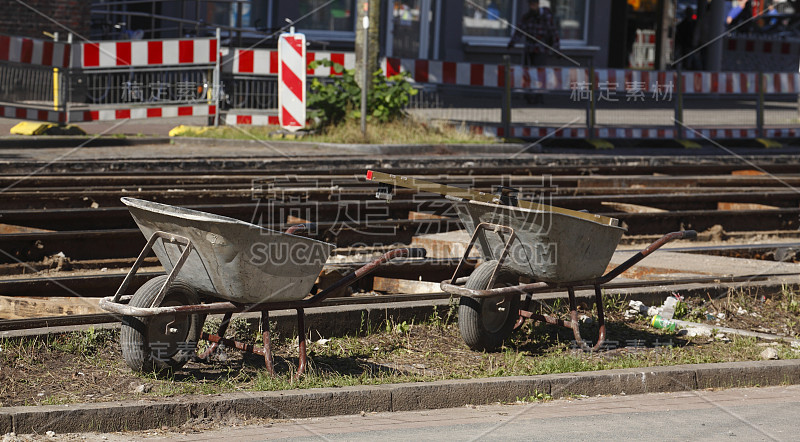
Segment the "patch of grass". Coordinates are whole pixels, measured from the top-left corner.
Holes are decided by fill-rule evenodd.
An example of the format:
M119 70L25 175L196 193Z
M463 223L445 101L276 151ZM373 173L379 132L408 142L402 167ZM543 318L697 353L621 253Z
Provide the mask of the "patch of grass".
M553 400L552 395L543 392L539 392L536 390L531 394L527 396L523 397L516 397L516 403L526 403L547 402Z
M336 143L347 144L458 144L485 143L492 140L483 135L477 135L468 133L449 126L416 121L409 118L386 123L368 125L366 139L361 133L359 121L348 120L339 125L326 128L318 132L304 136L301 141L308 142ZM282 138L273 134L280 129L280 126L272 126L228 127L222 126L216 128L210 127L199 130L188 130L181 136L221 139L254 140L274 140Z
M482 353L469 350L461 340L457 324L451 319L458 307L453 301L446 312L437 312L424 322L388 320L368 330L367 335L336 337L308 342L309 365L305 376L298 380L291 379L297 370L298 357L296 337L277 338L273 341L277 376L269 376L262 357L242 354L230 348L224 350L228 357L208 363L191 362L183 369L169 375L133 374L125 366L118 349L118 332L96 330L52 336L46 339L0 339L2 367L0 374L0 397L6 405L29 403L59 403L137 398L136 387L144 383L149 397L169 397L192 394L214 394L239 391L265 391L320 387L335 387L470 378L545 374L668 365L757 360L763 348L756 339L731 336L729 342L702 337L684 338L655 329L639 321L623 321L609 315L609 339L620 341L608 351L585 353L575 349L571 331L529 322L512 335L499 353ZM238 324L230 329L229 336L239 334L247 343L255 339L252 327ZM800 353L786 344L774 343L781 359L799 358ZM596 336L597 324L581 326L585 338ZM522 401L548 400L545 395L529 391ZM216 330L217 323L207 324L207 329Z
M781 293L780 308L787 313L796 314L800 313L800 300L797 295L791 287L786 284L782 285Z
M627 307L626 299L624 295L620 293L612 293L608 294L603 291L603 308L606 313L620 313L625 311Z

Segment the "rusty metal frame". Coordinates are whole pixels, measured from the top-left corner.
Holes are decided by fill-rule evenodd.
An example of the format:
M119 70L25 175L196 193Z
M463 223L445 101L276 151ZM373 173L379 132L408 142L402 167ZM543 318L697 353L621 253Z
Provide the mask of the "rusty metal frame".
M600 349L604 343L606 335L606 328L602 297L602 286L615 278L667 243L679 239L693 239L697 237L697 233L691 230L668 233L604 275L591 280L556 283L537 282L495 289L471 289L461 286L465 278L457 278L458 268L451 279L442 282L440 286L443 291L452 295L476 298L486 298L502 296L511 296L530 295L556 288L563 288L567 290L570 306L570 320L567 321L547 315L537 314L528 310L530 298L526 300L526 304L519 312L519 318L514 328L519 328L526 318L572 329L577 344L583 351L592 351ZM575 292L575 288L588 286L594 288L599 330L597 343L591 347L585 343L580 333ZM462 258L459 267L469 254L475 235Z
M113 302L118 302L128 287L154 245L157 239L165 240L171 243L176 243L183 244L186 248L182 253L165 282L151 306L158 305L163 299L168 288L174 280L178 272L185 262L193 248L193 246L188 238L162 231L156 231L151 236L145 246L142 250L113 297Z
M458 275L465 264L473 247L477 241L479 234L485 230L488 230L498 234L502 238L499 232L504 232L508 234L508 238L505 243L499 257L497 258L498 264L495 268L491 276L487 287L492 287L495 281L500 268L507 256L512 242L518 238L513 228L509 226L505 226L486 222L483 222L476 225L475 229L467 246L464 254L457 265L453 275L451 281L457 280Z
M186 248L170 273L156 300L152 305L159 305L193 248L191 241L184 237L159 231L152 235L115 294L101 299L98 305L105 310L124 316L151 317L166 315L213 314L225 313L223 320L215 335L202 332L201 338L212 343L199 357L204 359L209 357L218 347L220 343L248 352L264 356L266 366L269 373L275 376L271 347L271 341L269 329L269 310L295 309L297 314L299 362L294 379L298 379L304 373L307 366L307 359L304 317L304 309L317 306L334 292L356 282L373 271L382 264L397 258L424 258L427 251L423 248L401 248L390 251L341 278L325 289L307 298L297 301L246 304L227 301L193 305L160 307L133 307L127 304L131 299L132 295L123 295L147 255L158 238L185 244ZM261 316L264 347L260 348L224 337L233 313L261 311ZM292 226L286 233L295 234L303 230L311 230L307 225Z

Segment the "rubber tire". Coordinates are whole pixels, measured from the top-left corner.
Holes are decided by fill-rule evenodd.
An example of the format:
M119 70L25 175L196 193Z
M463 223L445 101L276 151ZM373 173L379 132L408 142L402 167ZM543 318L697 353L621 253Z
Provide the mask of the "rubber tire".
M501 347L505 339L510 335L517 320L520 306L520 295L510 295L504 298L505 317L494 308L504 297L486 298L472 298L465 296L461 296L458 317L459 328L463 340L472 349L478 351L495 351ZM467 288L481 290L488 288L489 280L497 265L497 261L486 261L476 268L469 277L465 286ZM516 283L514 275L501 269L492 288ZM490 320L485 314L491 314L498 315Z
M123 357L128 366L135 372L146 373L151 372L160 373L179 369L195 355L197 343L201 333L205 315L194 314L179 316L144 317L123 316L120 338ZM196 305L199 301L196 291L185 282L176 278L171 285L160 306ZM150 307L167 278L165 274L149 280L136 291L129 305L135 307ZM173 336L157 331L173 318L177 321L175 325L179 328L179 336ZM150 341L157 336L164 336L165 340L172 343L166 349L160 346L153 348Z

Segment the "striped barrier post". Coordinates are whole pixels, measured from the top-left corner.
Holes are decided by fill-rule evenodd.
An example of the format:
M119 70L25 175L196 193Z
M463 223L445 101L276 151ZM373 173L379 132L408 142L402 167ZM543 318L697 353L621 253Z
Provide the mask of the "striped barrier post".
M291 32L279 35L278 49L280 66L278 70L278 100L280 124L284 129L294 132L304 127L306 119L306 42L304 34L294 33L293 27Z

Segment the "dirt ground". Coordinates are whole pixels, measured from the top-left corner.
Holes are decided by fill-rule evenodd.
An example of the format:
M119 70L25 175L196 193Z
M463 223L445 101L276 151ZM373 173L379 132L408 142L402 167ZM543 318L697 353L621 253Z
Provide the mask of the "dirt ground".
M0 406L75 403L147 398L153 400L184 395L218 393L246 390L271 390L494 376L539 374L642 366L749 360L759 360L765 347L774 347L778 358L799 358L800 352L787 343L769 342L723 334L692 337L653 328L645 316L623 317L628 304L620 298L607 297L609 340L607 348L591 354L577 350L570 330L528 323L511 337L501 351L495 353L473 352L462 342L455 317L457 306L419 323L386 323L357 336L310 340L309 345L310 367L307 375L297 382L290 381L297 364L297 338L276 336L274 348L278 377L272 378L266 372L263 358L224 348L209 361L192 361L174 374L134 374L123 362L118 342L119 332L112 330L93 330L33 339L7 339L0 341ZM794 337L800 333L800 296L788 289L773 297L764 297L756 293L738 292L719 299L690 299L675 310L678 317L715 326L737 328ZM257 341L258 334L234 323L228 335L250 342ZM593 311L584 311L583 337L597 336ZM557 304L551 308L562 318L567 318L565 306Z

